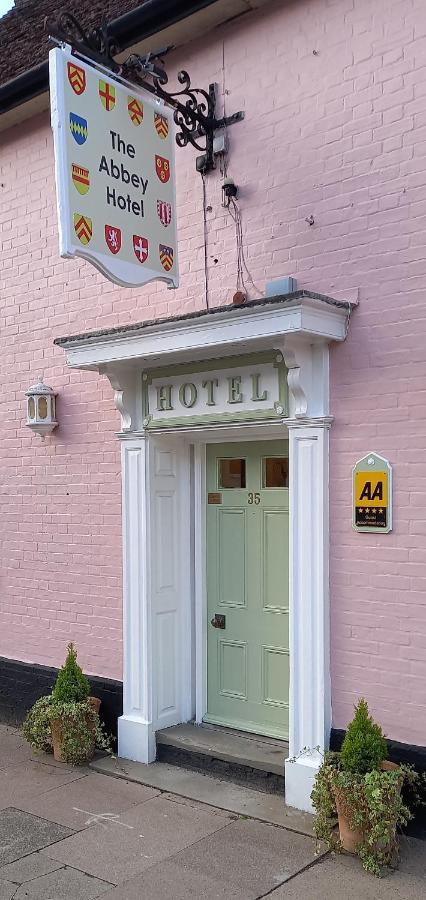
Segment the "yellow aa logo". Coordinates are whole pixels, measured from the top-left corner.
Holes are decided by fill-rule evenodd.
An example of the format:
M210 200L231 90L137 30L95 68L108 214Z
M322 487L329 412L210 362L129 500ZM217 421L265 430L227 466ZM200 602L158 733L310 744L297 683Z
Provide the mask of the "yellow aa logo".
M355 505L358 507L386 507L388 503L388 475L386 471L370 473L365 471L355 473Z

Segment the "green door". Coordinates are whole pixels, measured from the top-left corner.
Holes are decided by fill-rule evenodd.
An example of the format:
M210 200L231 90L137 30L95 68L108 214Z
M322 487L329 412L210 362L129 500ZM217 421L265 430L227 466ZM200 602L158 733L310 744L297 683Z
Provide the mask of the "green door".
M288 635L288 445L286 441L211 445L207 447L207 506L208 694L208 708L205 721L284 739L288 737L289 646Z

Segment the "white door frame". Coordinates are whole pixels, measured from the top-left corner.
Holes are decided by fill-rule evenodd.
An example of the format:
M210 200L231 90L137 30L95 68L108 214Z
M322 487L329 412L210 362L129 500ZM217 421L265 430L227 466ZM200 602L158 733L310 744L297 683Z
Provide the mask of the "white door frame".
M311 810L310 793L322 750L327 749L331 723L328 570L329 545L328 528L329 402L328 343L346 339L349 306L303 292L289 300L240 309L226 309L215 314L174 323L167 320L138 328L62 340L71 366L96 370L109 377L122 418L122 440L124 692L123 713L119 720L119 755L146 763L155 759L155 710L158 705L158 687L153 671L153 615L152 544L153 522L152 442L143 428L140 372L150 366L190 361L273 348L283 354L288 371L289 415L272 426L220 427L212 431L206 426L180 428L177 442L194 444L195 472L193 491L196 514L194 518L195 592L198 606L205 609L196 629L196 648L200 657L206 642L205 565L205 495L203 479L203 443L223 440L283 436L283 428L288 432L290 464L289 495L290 624L289 635L290 667L290 753L296 760L286 763L286 802L300 809ZM175 695L169 699L169 722L189 719L193 705L188 677L180 675ZM185 609L177 589L171 592L175 600L177 645L187 661L187 672L192 670L191 652L184 629ZM205 708L206 677L198 672L195 702L196 717L200 719ZM182 534L191 542L188 518L181 512Z

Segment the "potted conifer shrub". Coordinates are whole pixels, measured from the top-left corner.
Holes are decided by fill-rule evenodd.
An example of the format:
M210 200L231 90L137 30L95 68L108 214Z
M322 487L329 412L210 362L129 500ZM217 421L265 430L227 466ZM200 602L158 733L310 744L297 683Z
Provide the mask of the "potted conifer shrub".
M103 730L99 720L100 699L90 696L90 684L77 661L77 653L74 645L70 642L64 665L59 672L51 694L40 698L34 705L28 714L23 726L24 735L34 749L40 751L52 751L56 760L76 765L84 763L92 757L96 746L110 752L110 742Z
M406 824L413 816L400 795L404 781L414 784L418 778L417 774L410 766L399 766L387 760L387 745L381 727L371 719L366 700L361 699L355 708L355 715L347 730L340 753L327 753L316 777L311 797L316 814L314 828L317 839L324 841L330 849L346 851L360 855L364 868L376 875L381 875L385 867L395 863L397 856L397 826ZM338 835L335 828L336 814L338 819Z

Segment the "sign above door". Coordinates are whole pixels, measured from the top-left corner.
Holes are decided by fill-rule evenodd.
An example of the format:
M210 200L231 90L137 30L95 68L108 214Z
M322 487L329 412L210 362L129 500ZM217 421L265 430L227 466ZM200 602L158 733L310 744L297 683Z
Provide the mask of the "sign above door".
M167 428L198 424L203 425L281 419L287 415L287 371L281 352L274 351L212 360L204 362L178 365L164 369L154 369L142 373L143 419L145 428Z
M172 111L163 104L113 75L73 56L69 49L57 48L49 54L52 125L54 138L60 253L64 258L81 257L92 263L111 281L123 286L141 286L155 279L166 281L173 287L178 287L178 274L174 158L174 127Z

